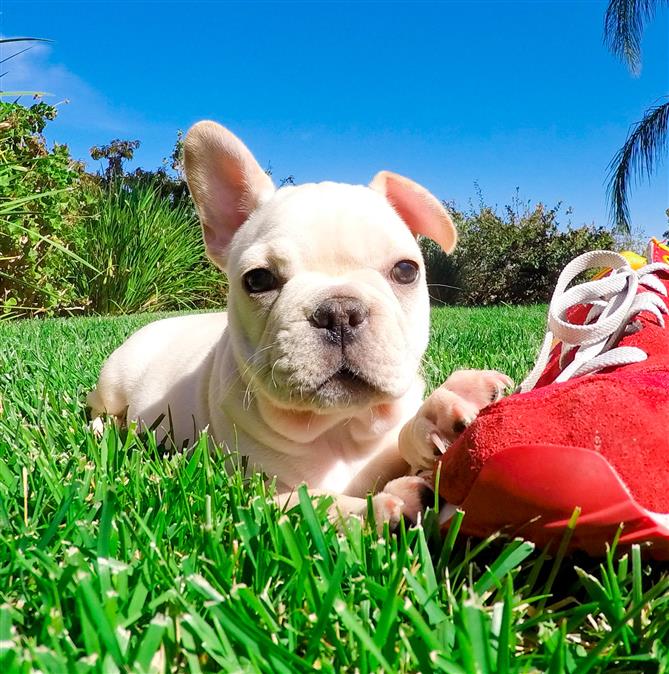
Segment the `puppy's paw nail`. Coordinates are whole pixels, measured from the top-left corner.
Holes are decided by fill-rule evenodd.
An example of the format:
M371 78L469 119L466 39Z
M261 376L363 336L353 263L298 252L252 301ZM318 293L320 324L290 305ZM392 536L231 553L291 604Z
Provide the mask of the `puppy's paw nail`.
M505 389L512 389L514 386L514 381L509 376L505 375L502 374L500 378L502 381L504 390Z
M491 393L490 400L491 403L499 402L498 401L505 396L504 395L505 387L499 384L494 387Z
M104 424L103 420L101 416L98 416L91 420L90 424L90 428L95 436L99 438L103 435L104 429Z
M430 434L429 439L434 446L433 451L434 456L444 455L447 450L449 442L443 440L438 433L434 432Z
M494 389L491 394L491 402L493 403L498 401L504 397L508 391L512 389L514 385L513 380L509 377L500 373L498 373L497 381L495 383Z
M473 417L462 417L458 419L453 423L453 430L456 434L460 434L465 431L467 427L473 423L474 419Z

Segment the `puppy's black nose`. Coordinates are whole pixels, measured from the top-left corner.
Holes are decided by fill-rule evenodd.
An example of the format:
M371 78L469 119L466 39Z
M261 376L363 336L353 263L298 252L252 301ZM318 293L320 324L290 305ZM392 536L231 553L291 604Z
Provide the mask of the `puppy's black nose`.
M331 341L343 344L352 338L355 330L365 322L369 314L368 308L358 299L346 297L331 298L322 302L316 309L309 319L311 324L315 327L325 330L326 337Z

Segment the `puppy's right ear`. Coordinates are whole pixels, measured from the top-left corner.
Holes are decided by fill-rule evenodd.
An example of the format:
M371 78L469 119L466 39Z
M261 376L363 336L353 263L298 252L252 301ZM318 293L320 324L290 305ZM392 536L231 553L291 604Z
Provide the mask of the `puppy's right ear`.
M218 267L225 268L230 241L237 230L257 207L272 196L275 189L271 179L261 168L247 147L233 134L221 125L211 121L203 121L196 124L188 131L184 143L184 165L187 182L197 208L202 225L207 254Z
M457 232L451 218L445 208L428 190L406 177L387 171L380 171L373 179L369 187L385 196L388 201L415 236L424 235L436 242L447 253L451 253L455 247L457 240Z

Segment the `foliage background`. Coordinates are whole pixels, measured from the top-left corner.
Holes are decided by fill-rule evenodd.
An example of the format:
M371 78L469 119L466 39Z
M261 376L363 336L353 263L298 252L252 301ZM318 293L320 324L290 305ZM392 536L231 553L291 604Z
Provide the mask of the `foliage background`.
M432 241L423 238L421 246L426 262L431 297L438 303L467 305L525 304L547 302L560 272L571 259L588 250L619 248L621 243L610 230L592 225L561 228L558 219L560 205L548 208L542 204L521 203L517 198L501 211L487 205L480 198L478 207L464 214L451 205L450 210L458 231L459 241L454 253L448 256ZM625 241L630 245L638 245L631 241Z
M73 243L77 221L93 212L93 204L85 184L88 178L80 164L73 162L65 145L56 145L49 150L41 134L48 121L55 118L57 110L41 101L28 106L0 101L0 203L2 210L0 225L0 296L5 312L32 310L63 311L85 303L78 297L70 280L74 272L74 257L63 254L63 250Z
M155 172L138 171L130 175L122 173L123 160L130 159L139 142L114 140L109 145L91 148L91 155L107 160L107 167L100 175L87 173L80 162L73 161L65 144L48 148L42 133L46 124L58 114L56 108L39 100L28 106L0 101L0 305L3 316L54 315L92 313L121 313L218 306L225 300L226 279L206 260L197 218L184 181L163 167ZM179 167L174 157L171 165Z
M221 306L226 298L226 279L206 259L195 211L180 170L181 135L177 137L171 156L155 171L138 170L131 174L124 172L124 161L131 159L140 141L115 139L109 143L91 148L91 157L107 162L98 175L86 172L82 163L73 161L65 144L48 148L42 133L46 124L56 116L57 109L38 99L31 106L0 101L0 306L3 316L67 315L93 313L122 313ZM459 244L454 254L448 257L430 240L421 240L431 294L436 303L470 305L546 303L559 272L570 259L586 250L618 248L620 243L608 229L589 225L563 227L559 220L561 208L520 202L517 196L502 210L485 204L480 192L478 206L464 212L449 204L459 232ZM292 176L279 181L279 185L295 183Z

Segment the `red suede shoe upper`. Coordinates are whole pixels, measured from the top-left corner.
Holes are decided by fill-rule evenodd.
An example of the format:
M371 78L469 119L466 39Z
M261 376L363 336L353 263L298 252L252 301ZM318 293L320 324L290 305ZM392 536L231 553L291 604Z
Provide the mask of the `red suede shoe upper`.
M493 454L516 445L571 446L598 451L615 469L639 504L651 511L669 513L669 326L664 329L653 315L643 312L636 317L640 330L621 339L619 345L640 347L649 357L643 362L621 366L558 384L550 383L559 371L559 345L554 351L545 372L534 390L523 394L515 394L484 410L473 425L451 446L442 458L440 492L452 505L463 502L483 465ZM660 271L657 275L669 289L669 275ZM585 319L586 309L577 306L576 311Z

